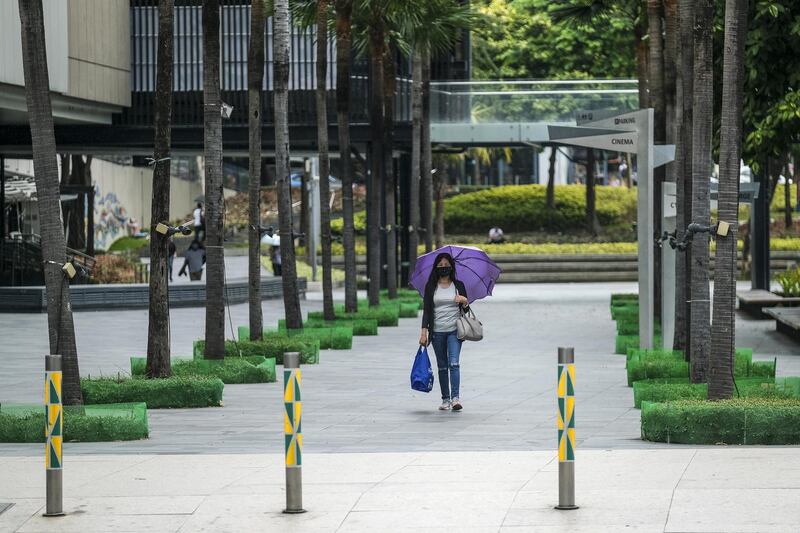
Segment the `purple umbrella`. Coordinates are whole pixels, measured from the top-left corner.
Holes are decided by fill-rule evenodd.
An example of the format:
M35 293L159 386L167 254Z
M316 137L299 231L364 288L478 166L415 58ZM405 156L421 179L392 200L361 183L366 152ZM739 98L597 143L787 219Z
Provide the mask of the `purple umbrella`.
M453 257L455 264L456 279L464 283L469 303L492 294L495 283L502 270L493 262L483 250L472 247L448 245L418 257L415 269L410 279L410 285L416 289L424 296L424 291L436 258L441 253L448 253Z

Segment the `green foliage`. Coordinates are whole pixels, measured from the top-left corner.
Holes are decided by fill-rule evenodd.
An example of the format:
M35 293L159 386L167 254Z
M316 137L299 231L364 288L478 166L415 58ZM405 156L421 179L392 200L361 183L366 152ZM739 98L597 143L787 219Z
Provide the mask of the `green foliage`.
M711 402L702 400L685 400L663 403L642 402L641 407L641 434L643 439L658 442L693 444L748 444L781 445L800 444L800 400L780 398L755 398L751 397Z
M171 365L173 377L190 377L194 376L218 378L225 384L266 383L276 381L275 359L261 356L252 356L239 358L228 358L221 360L212 360L184 358L172 358ZM131 374L136 377L144 377L146 366L146 358L140 357L131 357Z
M628 350L626 363L628 386L632 386L637 381L645 379L668 378L689 378L688 364L684 359L683 351L649 350L641 350L635 347ZM735 350L734 359L734 377L739 378L763 377L774 378L775 374L775 361L766 361L752 362L753 351L749 348L740 348Z
M501 226L506 232L544 229L561 231L576 230L585 226L585 187L581 185L555 186L555 212L546 208L546 185L509 185L457 196L445 200L445 226L454 233L484 232L494 226ZM598 186L596 190L597 196L597 215L600 224L607 225L632 223L635 219L636 205L636 191L622 187Z
M679 378L688 377L689 373L688 363L680 359L668 357L647 357L649 358L628 361L627 365L627 381L629 388L638 380L658 378Z
M326 349L343 350L352 348L352 343L353 331L351 327L305 327L299 330L286 330L284 321L277 331L264 330L262 334L262 340L276 339L290 337L311 342L318 341L321 349ZM249 327L239 327L239 339L249 339Z
M144 402L150 409L165 408L183 408L217 406L221 405L224 385L221 379L193 377L173 377L161 379L152 379L134 378L130 379L104 378L81 379L81 388L85 404L135 403Z
M127 237L122 237L114 241L109 247L107 253L116 252L134 251L145 247L150 243L149 239L145 238L130 237L126 236Z
M147 438L149 433L146 407L144 403L132 403L128 404L73 406L64 406L64 442L101 442L137 440ZM12 406L5 404L0 407L0 442L15 443L45 443L45 413L41 406Z
M357 234L364 234L366 231L366 210L354 213L354 226ZM335 235L342 235L343 229L343 218L339 218L331 220L331 232Z
M325 321L319 312L318 317L312 318L308 318L303 324L304 328L333 328L340 327L352 329L354 336L372 336L378 334L378 324L376 319L337 319L333 321ZM286 328L284 319L279 319L278 324L278 330L283 332ZM249 338L249 329L248 334L247 338Z
M367 301L359 301L359 307L357 313L346 313L343 304L336 304L335 309L337 318L346 319L372 319L377 321L378 326L385 327L391 327L398 326L400 309L398 305L381 305L374 307L369 307ZM308 319L324 319L323 312L308 312Z
M693 384L689 382L688 378L677 378L673 379L656 379L640 380L633 383L634 401L635 408L640 409L642 402L655 402L659 403L682 400L695 399L707 400L708 385L705 383ZM788 398L800 396L794 396L783 388L776 386L773 378L769 377L756 377L736 379L736 387L741 397L756 398Z
M795 268L780 273L775 276L776 281L780 284L782 296L791 297L796 297L800 296L800 268Z
M283 365L283 354L289 352L296 352L300 353L301 364L318 364L320 345L318 340L313 340L283 336L257 341L242 340L238 341L225 341L225 358L232 357L239 357L262 356L266 358L274 358L279 365ZM205 340L198 340L193 343L193 359L203 359Z

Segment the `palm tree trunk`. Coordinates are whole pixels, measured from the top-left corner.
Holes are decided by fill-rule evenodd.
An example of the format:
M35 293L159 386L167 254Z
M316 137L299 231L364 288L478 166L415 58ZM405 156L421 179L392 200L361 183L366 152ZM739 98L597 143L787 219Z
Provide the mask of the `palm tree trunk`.
M328 177L330 173L327 94L328 30L329 4L328 0L317 0L317 28L316 32L317 44L316 72L317 82L316 101L319 159L321 236L322 266L323 310L325 320L335 320L335 314L332 291L332 264L330 210L330 183Z
M665 139L667 144L675 144L677 135L677 124L680 118L681 110L677 109L678 73L677 69L679 42L679 29L678 0L663 0L664 14L664 90L666 135ZM665 181L676 182L677 167L673 162L665 167Z
M738 200L742 131L742 118L745 49L748 0L726 0L725 21L721 123L718 220L730 223L729 235L717 237L712 329L708 379L708 400L731 399L734 391L733 374L735 343L735 309L737 258Z
M586 181L586 224L587 230L592 236L596 236L599 232L599 223L597 218L596 207L595 169L595 153L593 149L589 148L587 152Z
M637 71L639 99L639 108L645 108L649 107L648 79L648 47L647 42L643 39L646 33L645 28L645 17L640 17L639 22L635 24L634 30L636 45L636 59L637 63L636 67Z
M447 180L443 169L439 169L437 173L433 175L433 182L435 201L435 215L434 219L435 223L435 245L437 249L444 246L445 229L444 226L444 192Z
M203 29L204 101L204 148L205 170L205 194L206 200L205 211L207 270L206 288L205 359L224 359L224 270L223 223L222 147L219 49L220 45L220 13L219 0L205 0L203 6L202 21Z
M784 183L784 201L785 205L784 209L785 227L787 232L791 230L793 223L792 217L791 194L790 174L789 172L788 157L784 159L785 163L783 167Z
M382 22L373 20L369 36L370 76L370 91L371 171L367 192L369 198L367 218L368 246L368 275L369 279L368 294L369 306L375 306L379 304L381 274L382 270L380 247L381 243L381 231L380 216L382 199L381 188L384 170L383 158L384 124L383 94L385 33Z
M274 46L273 78L274 82L274 109L276 172L278 189L280 242L282 261L282 278L285 315L287 329L302 329L302 320L298 289L292 218L292 200L290 184L290 162L288 116L288 95L290 40L288 0L274 0Z
M62 223L56 151L47 66L42 0L19 0L19 7L25 92L31 133L32 149L37 196L46 287L49 341L50 354L62 355L63 381L63 402L67 405L81 405L83 401L80 385L80 377L68 281L61 269L66 262L66 246Z
M551 145L550 150L548 170L548 180L546 188L546 208L549 210L555 210L554 186L555 174L555 169L557 149L557 145Z
M387 286L388 298L393 299L397 298L397 235L396 228L397 217L396 198L397 180L394 170L393 147L394 99L396 85L395 80L395 63L393 51L393 47L389 46L385 49L384 60L384 80L383 84L384 128L383 160L384 166L385 186L383 199L385 203L387 252L386 257Z
M675 165L677 169L676 182L676 234L680 239L684 234L688 223L691 219L692 205L691 185L692 167L691 149L692 145L693 103L693 85L694 45L693 38L694 0L679 0L679 78L680 86L678 106L681 110L676 143L676 156ZM686 361L690 360L690 345L689 341L690 329L688 325L690 284L689 274L691 251L689 247L685 252L676 254L676 316L673 349L684 350Z
M343 240L345 271L345 312L355 312L357 308L357 279L356 266L352 168L350 156L350 133L349 129L350 115L350 77L352 38L352 18L353 0L336 0L335 6L336 16L336 47L337 81L336 95L337 107L337 126L342 187L343 221Z
M649 105L654 108L654 140L656 144L664 144L666 136L665 110L664 67L664 49L662 23L664 13L662 0L647 0L647 7L649 56L648 70L649 74L648 86L649 92ZM654 198L652 214L655 234L661 236L662 218L662 184L665 178L665 166L654 168L652 193ZM656 319L660 319L661 309L661 279L662 273L661 254L657 252L654 256L654 307Z
M409 193L410 199L410 215L409 244L408 249L409 272L414 272L419 242L420 210L420 186L422 99L422 54L419 46L415 46L412 61L412 138L411 161L411 173Z
M159 13L158 50L155 104L156 108L154 149L153 190L151 204L149 305L146 376L152 379L171 376L170 347L170 338L168 250L169 237L155 231L156 224L170 221L169 205L170 201L170 163L172 90L173 80L173 22L174 0L160 0L158 5Z
M433 193L432 160L432 153L430 127L431 123L430 108L431 55L429 49L423 47L422 54L422 69L421 73L422 87L421 149L421 187L422 191L421 206L421 225L424 229L425 235L425 247L427 253L433 250L433 219L432 215Z
M249 165L248 204L249 230L248 235L248 301L250 340L258 340L262 339L263 321L261 303L261 266L260 227L261 223L260 208L260 192L262 161L261 155L262 141L262 91L264 75L264 56L265 10L264 0L253 0L251 4L250 37L248 52L248 91Z
M711 151L713 128L713 42L714 0L695 0L694 44L693 140L692 149L693 170L692 181L692 222L706 225L710 223L709 179L712 167ZM710 347L709 256L709 240L707 234L696 234L691 245L691 259L689 275L691 280L690 305L690 336L691 377L693 382L705 382L707 378L708 362Z

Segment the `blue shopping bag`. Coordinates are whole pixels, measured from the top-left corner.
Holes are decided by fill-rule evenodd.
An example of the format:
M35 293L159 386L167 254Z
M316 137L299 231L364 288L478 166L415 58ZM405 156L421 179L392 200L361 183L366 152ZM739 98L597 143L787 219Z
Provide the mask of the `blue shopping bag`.
M420 346L415 357L410 376L411 388L415 390L428 393L432 390L434 382L434 377L426 347Z

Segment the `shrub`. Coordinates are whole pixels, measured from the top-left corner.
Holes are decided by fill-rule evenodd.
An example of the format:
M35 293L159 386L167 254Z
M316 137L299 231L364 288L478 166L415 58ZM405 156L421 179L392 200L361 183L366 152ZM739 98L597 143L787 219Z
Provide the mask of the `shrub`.
M372 319L377 321L378 326L389 327L398 326L399 322L399 306L395 305L381 305L374 307L369 307L366 301L361 301L357 313L345 313L343 304L337 304L335 307L337 318L348 319ZM318 312L308 312L308 319L324 319L323 311Z
M277 331L265 330L262 333L262 340L291 337L311 341L319 341L320 349L331 349L338 350L351 349L353 333L352 328L342 326L332 327L305 327L299 330L286 330L285 325L285 321L282 320ZM246 326L240 326L238 330L239 339L250 340L250 329Z
M370 336L378 334L378 322L374 319L337 319L334 321L326 321L322 318L310 318L304 322L304 327L313 328L344 327L351 328L354 336ZM278 330L285 329L285 320L279 320Z
M221 360L214 360L173 358L171 362L172 375L176 377L188 377L195 376L219 378L226 384L262 383L275 382L276 378L275 359L260 356L237 358L228 358ZM131 357L131 375L144 377L146 366L146 358L138 357Z
M159 379L134 378L130 379L106 378L81 379L81 388L85 404L137 403L144 402L149 409L165 408L183 408L217 406L221 405L224 385L219 378L175 377Z
M225 357L240 357L259 356L276 359L276 364L283 365L283 354L287 352L299 352L302 364L319 364L319 354L320 346L319 341L312 341L300 338L292 338L285 336L256 341L243 340L237 341L225 341ZM202 339L194 342L193 349L193 359L203 359L205 343Z
M636 381L633 386L635 408L640 409L642 402L664 402L691 399L697 399L708 400L708 385L704 383L694 384L689 382L688 378L676 378L674 379L652 379ZM776 386L774 380L768 377L736 379L736 388L742 397L780 398L789 398L793 395Z
M641 408L641 435L643 439L658 442L693 444L742 444L785 445L800 444L800 402L796 399L770 398L738 398L729 400L711 402L700 400L686 400L664 403L643 402Z
M632 386L634 382L642 379L665 378L688 378L688 364L684 359L683 351L646 350L633 349L628 351L626 366L628 373L628 386ZM740 348L735 350L734 361L734 377L739 378L774 378L776 367L775 361L752 362L752 348ZM685 364L685 373L683 373Z
M775 278L781 288L781 293L786 297L795 297L800 296L800 268L793 269L789 269L776 275Z
M359 211L354 214L354 227L357 234L362 234L366 232L366 211ZM343 218L339 218L331 220L331 233L337 235L341 235L343 231L343 225L344 223Z
M91 282L99 284L135 283L135 279L134 262L126 256L103 254L96 257L94 266L91 275Z
M508 232L544 229L563 231L583 228L585 224L585 187L580 185L555 186L555 211L546 209L546 185L525 185L520 186L503 186L477 192L459 195L445 200L445 225L454 233L484 232L496 225ZM628 188L596 186L598 220L603 225L631 223L635 220L636 204L636 192Z
M64 442L100 442L147 439L149 433L146 407L144 403L127 404L71 406L64 406ZM17 443L45 443L45 414L41 405L13 406L5 404L0 407L0 442Z
M648 358L628 361L627 368L627 383L630 388L635 381L644 379L661 378L688 378L689 374L689 370L688 363L680 359L668 357L652 357Z

